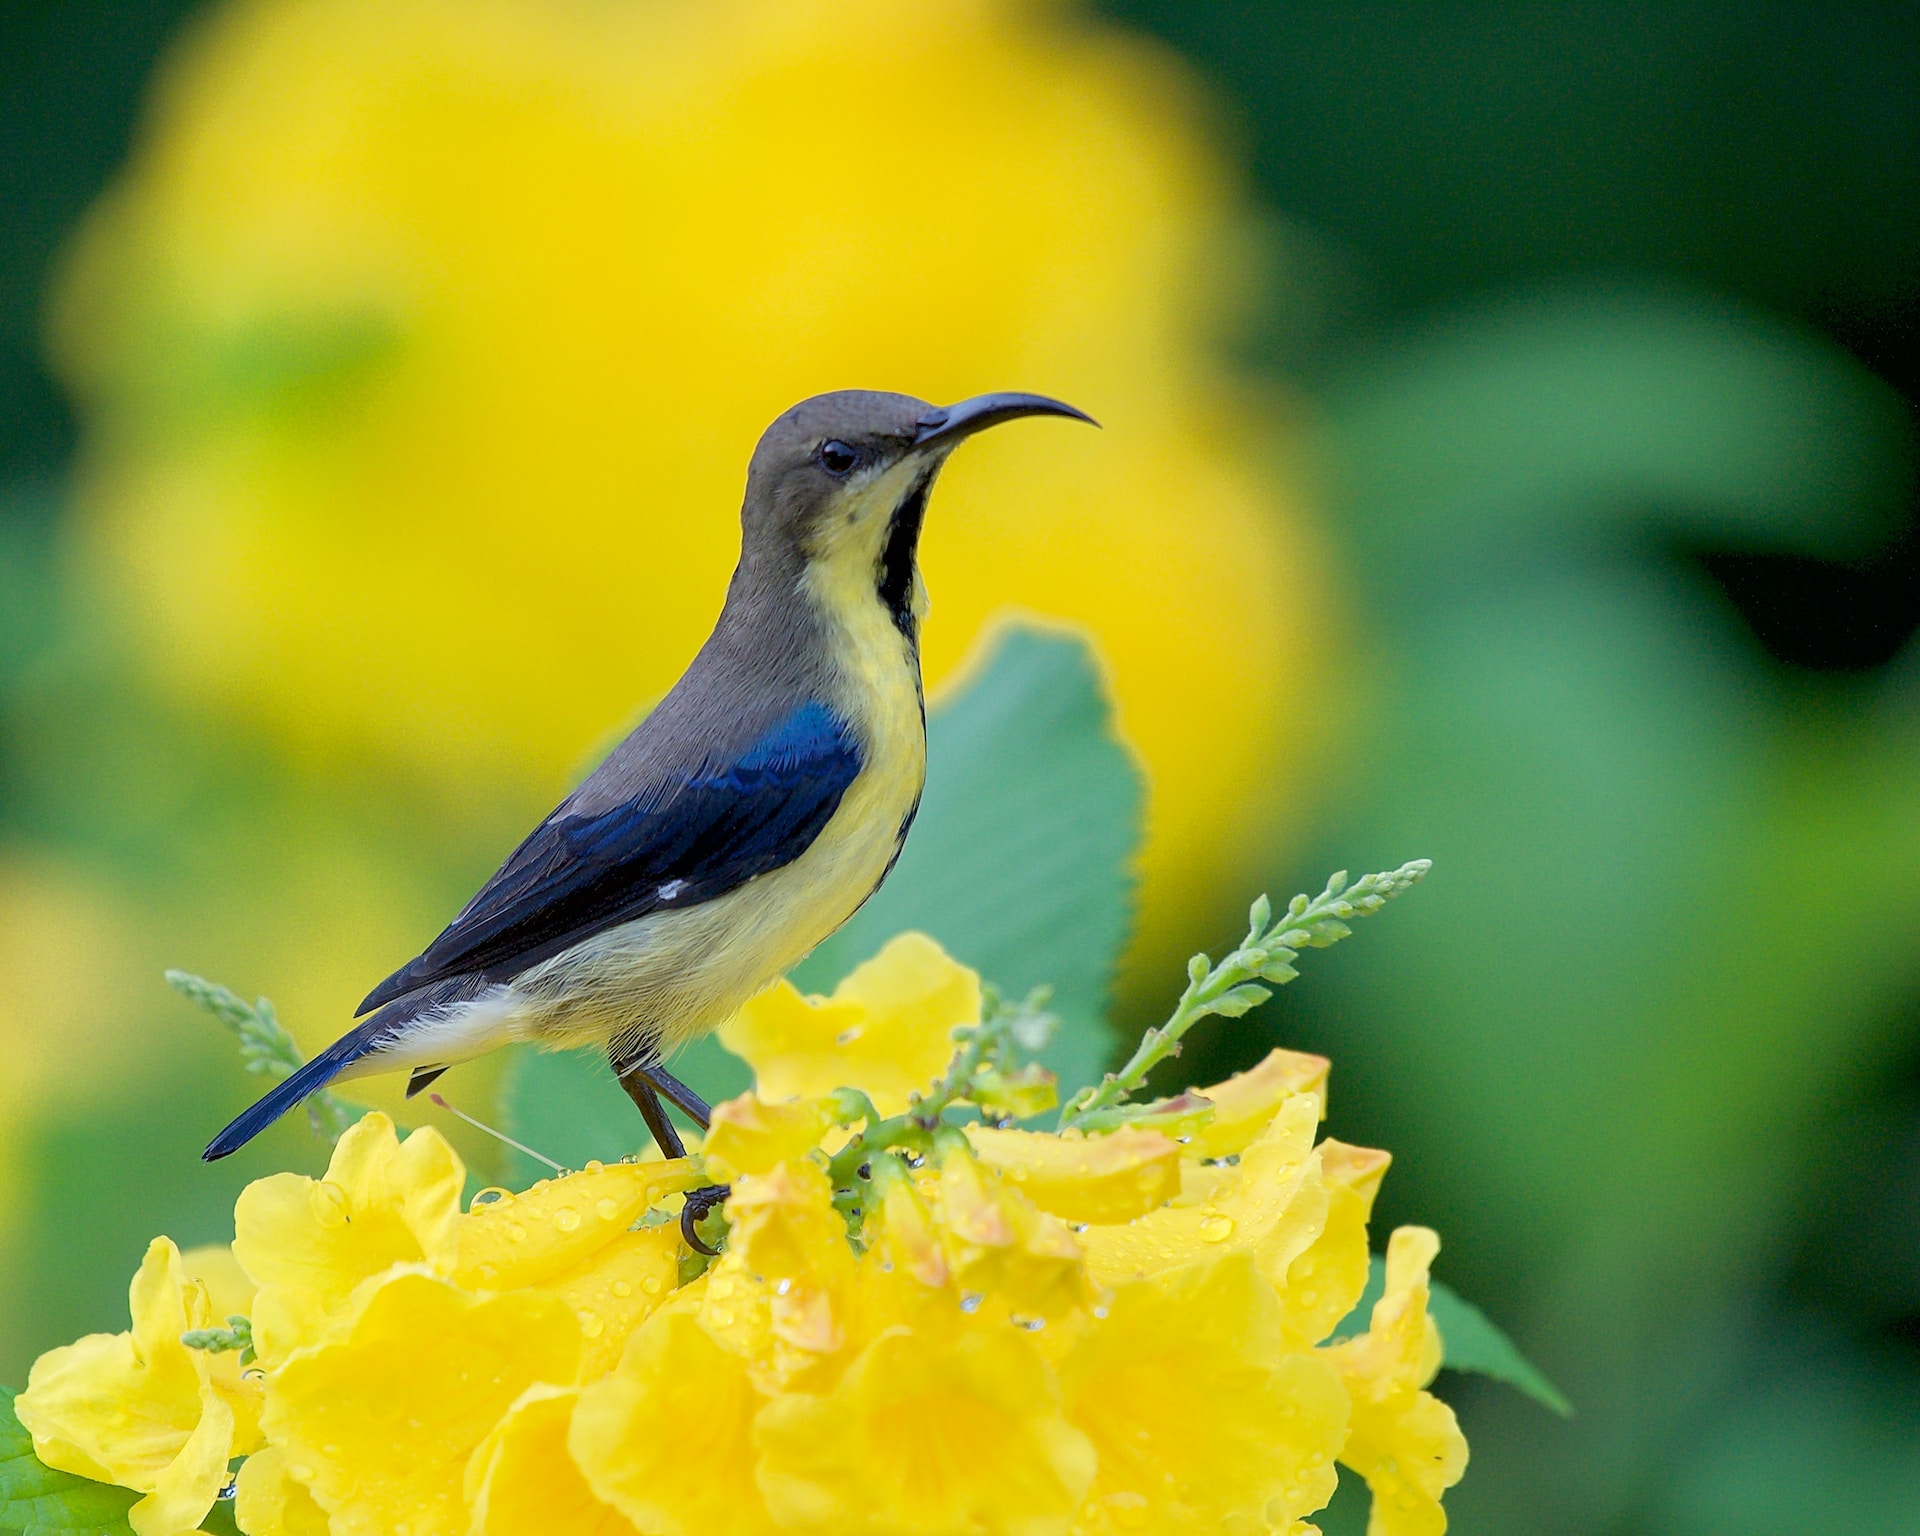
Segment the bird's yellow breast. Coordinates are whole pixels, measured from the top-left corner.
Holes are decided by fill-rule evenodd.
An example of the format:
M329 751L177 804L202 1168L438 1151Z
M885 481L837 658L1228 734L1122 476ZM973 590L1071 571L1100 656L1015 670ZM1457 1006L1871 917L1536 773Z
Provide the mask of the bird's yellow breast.
M876 581L887 497L900 495L898 486L876 485L868 515L849 518L806 567L795 596L813 608L824 644L823 699L852 728L862 765L826 826L798 858L696 907L662 911L602 933L517 981L529 1000L511 1025L516 1035L554 1045L612 1036L646 1040L665 1052L709 1031L839 928L876 889L896 857L924 784L926 761L923 698L916 645L882 602ZM913 623L925 611L925 592L916 570L912 587Z

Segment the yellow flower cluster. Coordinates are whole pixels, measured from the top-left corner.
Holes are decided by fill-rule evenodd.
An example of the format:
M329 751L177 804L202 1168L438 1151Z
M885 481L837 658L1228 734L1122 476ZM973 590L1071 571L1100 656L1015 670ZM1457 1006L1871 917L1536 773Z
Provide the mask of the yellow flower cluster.
M1388 1244L1386 1289L1363 1335L1325 1342L1360 1297L1368 1272L1367 1217L1388 1157L1315 1136L1325 1107L1326 1060L1278 1050L1254 1069L1206 1090L1213 1116L1187 1141L1139 1124L1097 1137L978 1125L937 1131L927 1157L874 1156L851 1194L828 1176L829 1154L848 1140L828 1084L834 1057L904 1108L900 1073L950 1056L953 1026L978 1022L979 982L929 941L909 934L851 975L832 999L804 998L781 982L728 1029L750 1054L762 1090L719 1106L700 1155L590 1167L518 1193L485 1192L462 1210L463 1167L439 1134L368 1115L343 1137L322 1180L284 1173L252 1184L236 1204L233 1250L183 1256L160 1238L133 1283L131 1333L87 1338L41 1357L15 1409L47 1464L146 1492L130 1515L137 1536L172 1536L200 1524L240 1455L234 1516L248 1536L755 1536L771 1532L1041 1536L1309 1531L1345 1460L1374 1490L1373 1536L1429 1536L1446 1528L1439 1494L1461 1475L1467 1449L1449 1410L1424 1390L1441 1358L1426 1300L1434 1234L1403 1227ZM725 1248L703 1271L670 1215L678 1196L716 1177L732 1183ZM254 1366L180 1342L223 1306L250 1319Z

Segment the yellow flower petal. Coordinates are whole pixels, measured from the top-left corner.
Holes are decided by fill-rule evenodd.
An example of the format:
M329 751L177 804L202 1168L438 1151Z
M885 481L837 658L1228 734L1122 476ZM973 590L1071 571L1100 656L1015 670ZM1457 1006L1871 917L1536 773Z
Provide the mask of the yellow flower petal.
M116 1335L92 1335L42 1355L30 1370L28 1386L15 1400L16 1415L33 1437L36 1455L49 1466L147 1493L128 1515L139 1536L171 1536L198 1526L223 1485L234 1438L234 1412L211 1381L208 1355L180 1343L183 1331L207 1326L211 1319L206 1290L187 1276L181 1256L170 1239L153 1240L129 1289L132 1331Z
M250 1315L257 1287L237 1261L229 1244L210 1244L182 1251L181 1261L184 1272L203 1287L207 1294L211 1316L217 1325L233 1315Z
M992 1536L1064 1536L1095 1471L1095 1453L1084 1435L1059 1417L1059 1392L1033 1340L1021 1330L995 1325L964 1330L957 1338L903 1329L887 1333L866 1348L833 1391L823 1396L782 1395L760 1413L754 1437L761 1454L757 1480L782 1528L838 1533L961 1532Z
M595 1380L616 1365L631 1333L675 1292L681 1243L677 1221L625 1233L593 1254L586 1263L546 1282L544 1286L562 1297L576 1312L583 1342L579 1377L584 1381Z
M1074 1223L1122 1223L1165 1204L1179 1193L1182 1146L1160 1132L1125 1126L1107 1135L1049 1134L971 1125L966 1133L978 1159L1028 1196L1039 1208Z
M945 1158L933 1188L938 1195L936 1220L946 1236L950 1268L961 1291L992 1300L989 1315L1054 1321L1093 1301L1094 1293L1079 1242L1060 1218L1038 1209L1026 1195L983 1168L970 1151L954 1151Z
M1090 1226L1080 1237L1090 1273L1100 1284L1115 1285L1243 1247L1253 1252L1270 1283L1281 1283L1291 1262L1319 1236L1325 1222L1328 1198L1311 1142L1319 1117L1319 1101L1310 1093L1285 1100L1269 1126L1245 1149L1238 1164L1225 1171L1200 1204L1178 1204L1151 1212L1124 1225Z
M177 1456L155 1477L151 1491L127 1511L127 1520L136 1536L178 1536L195 1530L207 1515L226 1480L229 1460L233 1447L234 1415L224 1398L210 1389L204 1396L199 1420Z
M1331 1063L1323 1056L1275 1049L1257 1065L1218 1084L1195 1090L1214 1104L1214 1116L1195 1136L1188 1149L1191 1156L1219 1159L1240 1152L1267 1128L1282 1102L1296 1094L1311 1093L1318 1099L1322 1118L1325 1114L1326 1082Z
M844 1308L835 1293L850 1280L856 1267L844 1221L832 1205L832 1189L823 1171L809 1161L781 1163L767 1173L740 1178L728 1205L732 1229L725 1254L712 1268L700 1319L714 1337L748 1360L761 1390L777 1390L824 1363L846 1344Z
M475 1206L457 1226L457 1258L451 1277L465 1288L498 1290L545 1285L589 1260L599 1249L621 1237L648 1208L670 1195L708 1182L690 1159L667 1162L619 1163L538 1182L531 1190Z
M211 1323L223 1326L229 1317L250 1315L256 1288L232 1254L231 1246L217 1243L185 1251L181 1257L184 1270L207 1291ZM257 1422L263 1398L263 1386L256 1373L248 1374L242 1364L239 1350L207 1355L207 1364L213 1386L234 1414L232 1455L248 1455L261 1444Z
M750 1092L713 1107L711 1122L702 1150L706 1165L716 1179L731 1180L743 1175L766 1173L778 1163L806 1156L834 1125L833 1110L821 1099L794 1099L775 1103Z
M841 981L831 998L804 997L783 980L745 1005L720 1031L721 1043L754 1066L758 1094L769 1100L820 1097L843 1085L863 1089L884 1116L904 1111L912 1093L923 1091L946 1070L954 1055L953 1027L979 1023L980 994L978 974L950 959L936 942L919 933L904 933Z
M1210 1536L1221 1529L1266 1529L1265 1521L1292 1520L1324 1505L1335 1488L1334 1458L1346 1434L1347 1400L1335 1370L1309 1351L1285 1351L1278 1302L1247 1251L1118 1287L1104 1319L1085 1329L1060 1367L1068 1419L1089 1436L1100 1457L1087 1531L1151 1530L1159 1536Z
M328 1517L314 1500L310 1491L287 1471L284 1453L271 1445L249 1456L237 1476L234 1509L235 1523L249 1536L330 1536Z
M316 1341L346 1306L355 1286L399 1263L421 1263L438 1273L450 1273L455 1265L464 1169L450 1145L432 1128L417 1129L401 1144L388 1117L376 1113L366 1116L341 1137L323 1181L285 1172L250 1184L236 1203L234 1255L259 1287L253 1310L253 1337L262 1364L272 1369L298 1348Z
M754 1388L743 1361L722 1349L689 1313L666 1308L636 1331L614 1373L581 1389L567 1444L594 1495L618 1509L648 1536L763 1536L776 1528L748 1471L753 1465L752 1425L764 1399Z
M410 1536L453 1536L467 1527L462 1481L469 1457L510 1405L536 1381L569 1386L576 1378L580 1347L578 1323L561 1299L533 1290L476 1299L428 1273L402 1271L361 1292L356 1310L329 1341L303 1350L287 1361L270 1382L262 1424L271 1443L284 1451L287 1469L330 1515L332 1536L394 1536L404 1527Z
M1354 1308L1364 1291L1369 1269L1368 1219L1382 1179L1392 1159L1383 1151L1354 1147L1328 1137L1317 1147L1328 1201L1326 1222L1319 1236L1287 1266L1283 1280L1277 1286L1288 1341L1298 1345L1318 1344Z
M467 1471L466 1486L472 1513L471 1536L636 1536L633 1524L594 1494L567 1449L577 1390L541 1385L527 1389L475 1452Z
M1368 1332L1321 1352L1338 1368L1352 1402L1352 1430L1339 1458L1364 1476L1374 1497L1369 1536L1440 1536L1448 1524L1439 1498L1464 1472L1468 1449L1450 1408L1421 1389L1440 1367L1441 1347L1438 1331L1427 1311L1429 1267L1440 1246L1436 1234L1422 1227L1396 1229L1388 1245L1384 1293L1373 1309Z

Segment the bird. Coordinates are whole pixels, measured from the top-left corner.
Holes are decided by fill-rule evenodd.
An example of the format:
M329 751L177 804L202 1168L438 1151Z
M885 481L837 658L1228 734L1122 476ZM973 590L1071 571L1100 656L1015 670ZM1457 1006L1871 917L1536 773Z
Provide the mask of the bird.
M665 1157L686 1155L663 1098L706 1130L710 1108L664 1067L677 1048L715 1028L847 921L892 872L918 809L926 772L925 703L918 644L928 598L916 558L930 492L950 453L973 434L1027 416L1058 416L1099 425L1081 410L1042 394L984 393L943 408L904 394L843 389L799 402L767 427L751 456L742 508L740 555L714 629L680 679L612 753L529 834L429 946L368 993L350 1030L241 1113L204 1149L207 1162L229 1156L302 1100L336 1080L406 1069L410 1098L452 1065L518 1040L548 1049L599 1045ZM698 1214L727 1192L715 1185L682 1213L690 1241Z

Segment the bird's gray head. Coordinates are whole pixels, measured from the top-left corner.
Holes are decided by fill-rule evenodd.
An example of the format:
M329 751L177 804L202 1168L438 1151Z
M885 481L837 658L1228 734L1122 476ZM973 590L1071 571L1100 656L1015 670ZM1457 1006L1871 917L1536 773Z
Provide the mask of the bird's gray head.
M806 399L779 417L763 434L751 460L743 514L743 567L760 558L799 572L817 600L835 607L878 598L900 629L911 637L917 618L915 559L927 498L934 478L955 446L982 429L1028 415L1059 415L1090 422L1093 418L1057 400L1030 394L1002 393L977 396L943 408L907 395L867 391L838 391Z

